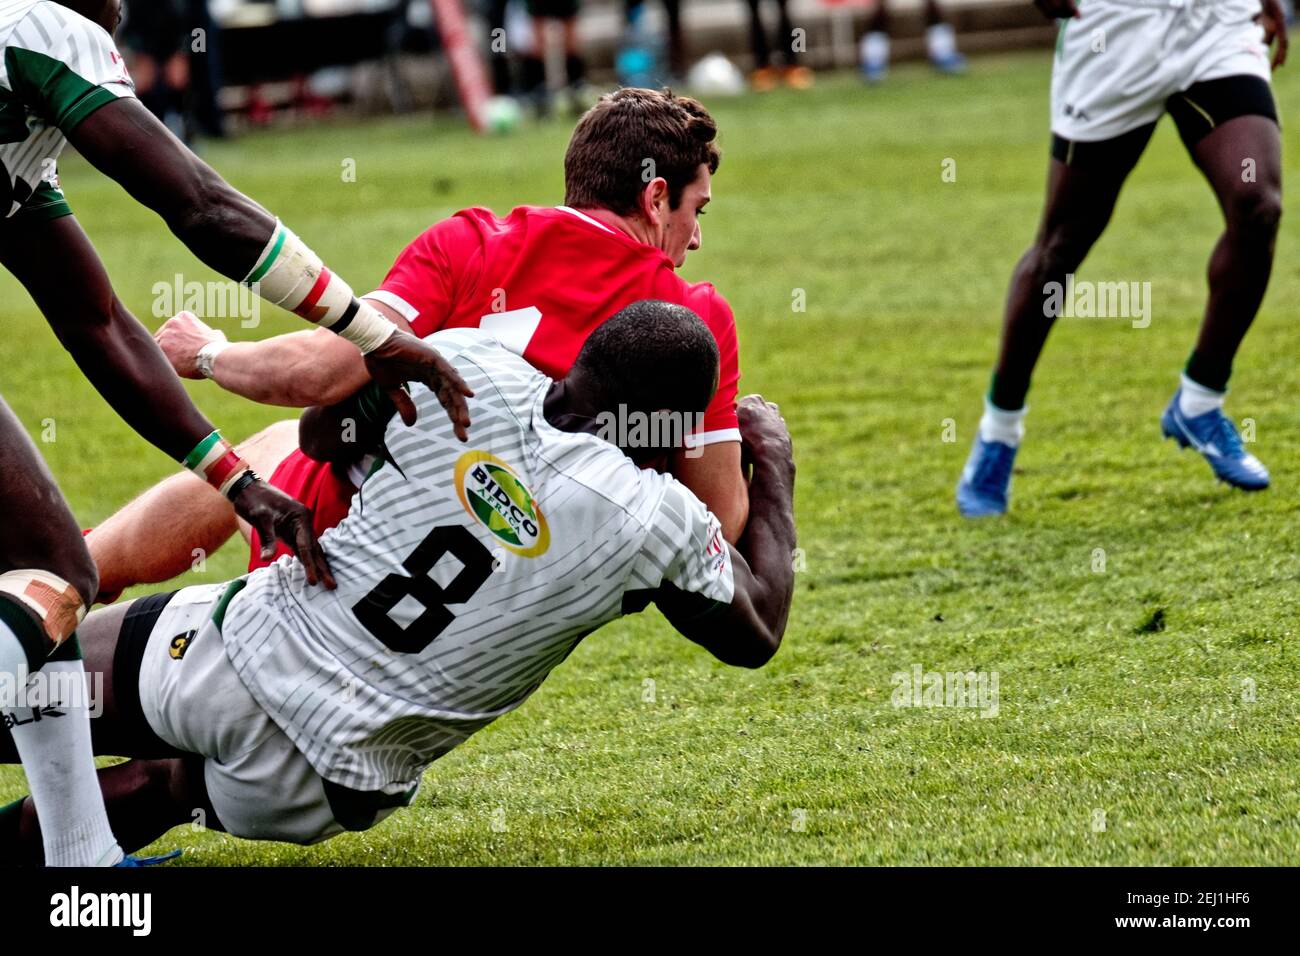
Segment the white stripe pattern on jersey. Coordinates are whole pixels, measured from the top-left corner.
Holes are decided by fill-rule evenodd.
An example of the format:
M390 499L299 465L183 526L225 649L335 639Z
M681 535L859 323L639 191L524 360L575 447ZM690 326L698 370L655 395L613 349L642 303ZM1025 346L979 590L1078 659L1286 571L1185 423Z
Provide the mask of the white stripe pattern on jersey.
M116 49L111 38L103 28L72 10L48 0L0 0L0 89L12 92L14 87L8 72L6 52L12 48L35 52L59 61L92 85L99 86L119 96L133 96L133 89L125 73L113 60ZM42 181L53 181L58 158L67 143L64 134L49 121L53 118L31 114L28 119L29 135L21 142L0 144L0 161L13 184L22 183L34 191ZM22 205L16 199L3 215L12 216ZM37 104L26 104L33 111Z
M435 396L420 386L412 391L420 419L412 429L393 419L385 440L391 460L363 483L344 522L321 538L339 586L335 592L307 587L300 563L286 558L250 576L248 586L231 603L223 628L228 655L252 694L324 777L354 789L396 792L409 788L428 764L498 717L519 706L588 633L621 614L627 591L655 587L667 579L717 600L731 601L731 565L707 553L716 522L699 501L669 477L639 470L619 449L594 436L559 431L542 417L542 403L551 381L480 329L440 332L429 339L456 367L476 394L471 404L474 422L468 447L455 440ZM352 609L389 575L408 576L403 564L435 528L464 527L500 563L466 601L450 606L452 621L419 653L394 653L362 626ZM550 530L549 546L532 558L512 552L463 507L453 483L457 462L470 450L484 450L507 464L533 496ZM446 587L463 566L447 554L428 574ZM399 612L400 601L389 615L407 627L421 608Z

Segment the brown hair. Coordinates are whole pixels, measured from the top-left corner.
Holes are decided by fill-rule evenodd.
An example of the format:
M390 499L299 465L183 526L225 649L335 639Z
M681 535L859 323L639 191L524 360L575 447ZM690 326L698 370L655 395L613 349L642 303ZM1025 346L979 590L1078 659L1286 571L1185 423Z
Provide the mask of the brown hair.
M649 181L645 176L648 170L668 183L670 207L678 208L684 190L696 177L699 166L704 163L713 174L720 164L720 152L716 144L717 125L703 105L692 98L674 95L670 90L626 88L605 95L579 120L565 155L566 205L578 208L604 208L620 215L630 215L638 210L638 197Z

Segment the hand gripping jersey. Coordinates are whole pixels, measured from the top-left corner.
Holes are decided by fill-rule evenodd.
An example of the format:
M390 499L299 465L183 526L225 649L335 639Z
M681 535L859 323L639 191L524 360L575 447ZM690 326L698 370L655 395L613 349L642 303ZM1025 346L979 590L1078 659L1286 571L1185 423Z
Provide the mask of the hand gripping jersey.
M615 446L591 434L560 431L543 418L543 401L553 382L481 330L454 330L428 337L473 387L474 432L468 446L457 441L435 397L421 386L413 388L420 420L409 429L394 416L384 436L388 459L375 468L354 497L349 515L321 539L339 586L335 592L307 585L301 563L287 557L251 574L246 587L231 600L222 627L227 653L244 684L322 777L353 789L396 793L410 788L426 766L488 723L519 706L587 634L624 613L624 597L669 583L708 602L731 603L734 588L730 555L717 520L685 487L668 475L639 468Z
M504 219L483 208L465 209L427 229L403 250L380 287L365 297L393 307L422 336L446 328L475 327L489 331L508 348L554 379L564 378L591 331L628 304L648 297L690 307L712 330L720 351L720 374L717 392L693 441L700 444L740 440L735 411L739 377L737 334L730 306L710 283L690 283L678 276L668 255L569 208L517 207ZM345 511L354 486L329 468L295 452L274 472L270 483L313 508L318 532L333 526ZM262 566L257 538L252 541L250 569Z
M0 213L7 217L20 213L50 219L71 212L58 186L56 164L69 132L94 111L117 98L134 96L133 84L111 37L103 28L71 10L49 0L0 0Z

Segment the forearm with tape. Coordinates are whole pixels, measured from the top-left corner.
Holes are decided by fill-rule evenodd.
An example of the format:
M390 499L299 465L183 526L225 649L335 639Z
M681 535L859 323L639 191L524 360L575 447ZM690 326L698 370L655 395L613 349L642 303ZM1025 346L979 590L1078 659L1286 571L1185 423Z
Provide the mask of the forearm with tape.
M355 345L365 354L379 347L396 331L396 327L370 305L358 299L348 285L326 267L318 256L277 219L272 236L253 268L243 281L265 299L314 323L330 329Z

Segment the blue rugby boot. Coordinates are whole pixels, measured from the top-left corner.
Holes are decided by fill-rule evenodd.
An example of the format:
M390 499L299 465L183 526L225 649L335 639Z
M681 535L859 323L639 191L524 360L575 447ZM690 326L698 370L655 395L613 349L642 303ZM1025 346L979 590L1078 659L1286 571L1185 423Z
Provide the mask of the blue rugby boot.
M956 501L961 514L968 518L1003 515L1008 507L1009 491L1013 465L1018 448L998 441L986 441L977 434L970 454L956 489Z
M115 866L121 868L135 868L152 866L165 863L182 855L182 850L178 848L166 854L159 856L138 857L128 854Z
M1179 388L1161 417L1161 428L1164 436L1173 439L1183 448L1192 447L1204 457L1219 480L1245 491L1257 491L1269 488L1270 478L1267 469L1255 456L1245 451L1235 426L1222 410L1216 408L1190 419L1181 412L1179 402L1181 392Z

